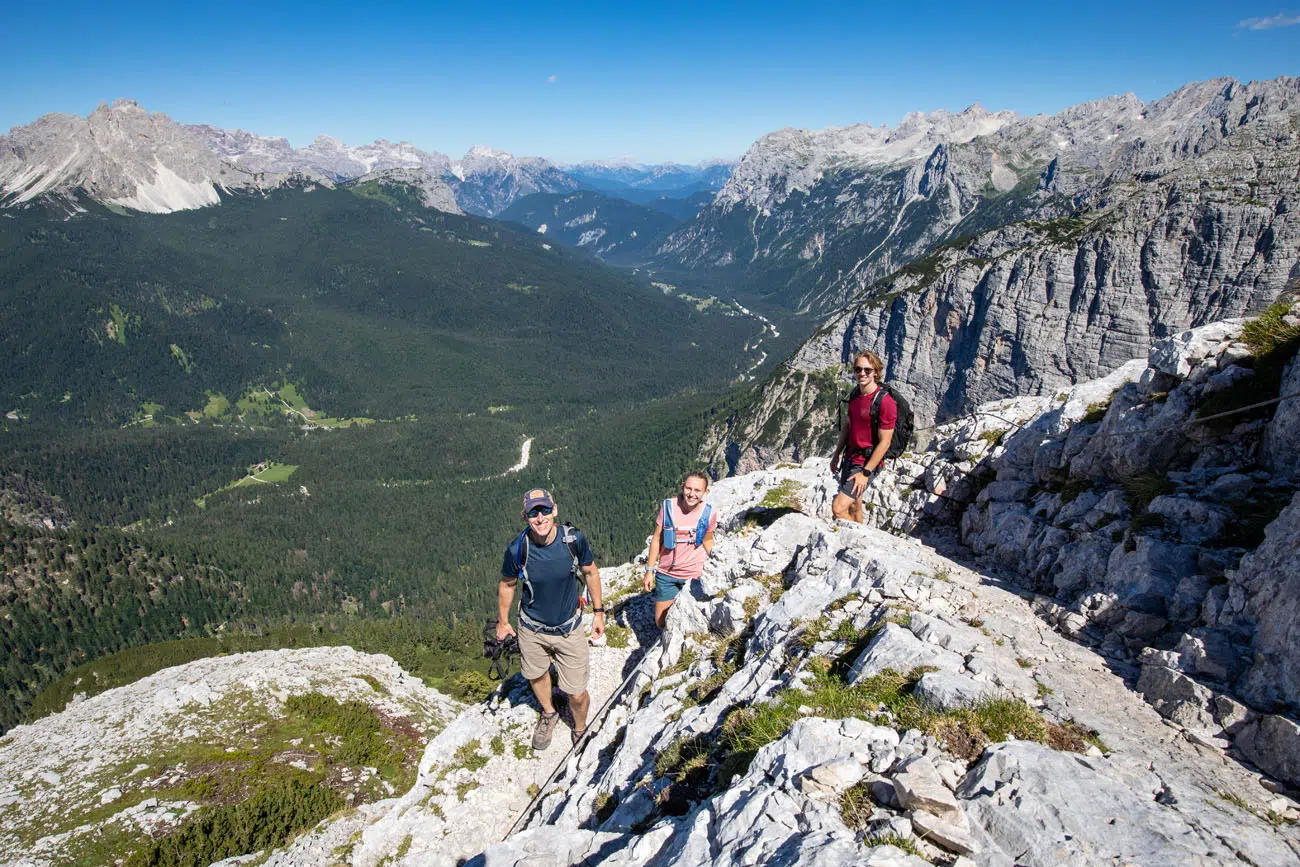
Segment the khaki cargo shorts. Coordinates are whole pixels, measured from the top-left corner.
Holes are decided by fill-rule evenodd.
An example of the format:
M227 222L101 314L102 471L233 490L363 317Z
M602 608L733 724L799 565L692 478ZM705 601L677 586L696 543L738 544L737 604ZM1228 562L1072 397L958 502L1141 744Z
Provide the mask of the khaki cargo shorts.
M521 659L521 671L526 680L536 680L545 674L552 660L558 672L560 689L568 695L579 695L587 690L589 652L585 628L580 624L566 636L539 633L522 626L517 630Z

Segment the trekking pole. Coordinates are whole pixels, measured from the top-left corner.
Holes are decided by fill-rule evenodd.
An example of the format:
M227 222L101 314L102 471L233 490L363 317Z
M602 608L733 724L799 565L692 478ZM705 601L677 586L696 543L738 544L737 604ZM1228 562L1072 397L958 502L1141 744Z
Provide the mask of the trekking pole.
M602 723L605 716L612 707L615 701L634 680L641 674L645 657L609 697L598 711L593 719L588 722L588 730L578 742L572 745L569 751L563 756L542 786L507 832L502 841L509 839L530 817L542 798L547 794L548 787L553 783L572 755L584 744L592 730Z

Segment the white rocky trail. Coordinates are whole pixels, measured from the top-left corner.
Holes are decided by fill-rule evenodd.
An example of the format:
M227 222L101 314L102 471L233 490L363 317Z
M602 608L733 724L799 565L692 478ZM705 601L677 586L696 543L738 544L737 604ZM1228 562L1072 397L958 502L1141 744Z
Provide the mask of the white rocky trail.
M517 675L504 694L466 712L431 742L412 792L317 829L265 862L279 867L332 863L413 865L638 864L923 864L884 840L907 841L933 863L1027 864L1139 863L1144 864L1294 864L1300 852L1295 826L1265 821L1276 784L1161 718L1123 679L1133 673L1053 631L1042 617L1044 601L1008 588L999 578L967 568L916 540L827 520L832 487L824 460L798 467L717 482L711 496L721 518L718 544L696 598L681 597L662 636L651 626L649 598L637 594L616 605L615 621L629 629L629 648L592 648L593 709L638 665L643 674L614 705L579 755L569 759L520 833L498 842L570 747L563 725L550 748L537 757L514 755L530 734L537 709ZM1097 733L1107 752L1064 753L1027 741L991 745L977 761L957 756L929 735L891 727L889 716L839 720L809 705L788 733L760 749L745 775L695 801L672 808L672 781L655 770L660 757L691 737L717 742L732 708L773 701L808 684L810 660L844 654L846 643L827 639L802 647L799 636L818 620L828 635L841 623L868 624L901 610L911 613L907 626L885 626L854 669L937 667L918 687L940 706L963 703L963 695L1021 697L1050 720L1069 721ZM868 781L877 800L866 831L848 828L837 805L848 786ZM719 672L717 648L745 628L746 661L732 673ZM632 587L638 575L633 565L603 571L611 588ZM486 763L470 771L455 751L476 740ZM938 784L933 803L911 789ZM789 586L777 597L774 573Z
M628 720L625 730L607 724L563 783L568 787L546 798L527 831L487 851L474 864L579 863L595 853L608 864L917 863L892 846L864 846L863 835L846 828L836 806L844 789L866 777L885 785L871 830L913 836L924 855L941 864L962 852L977 863L1216 863L1291 864L1300 852L1294 825L1274 829L1261 816L1276 795L1261 785L1261 776L1167 723L1128 686L1106 658L1055 633L1035 610L1035 599L1005 588L998 579L970 570L916 541L790 512L764 530L744 532L746 513L775 490L799 489L800 506L812 514L826 513L830 489L822 460L803 469L751 475L717 484L713 496L731 533L721 538L704 584L718 595L708 602L685 601L671 613L667 641L649 649L647 663L662 673L645 706L614 711L610 723ZM936 701L946 701L943 680L983 695L1020 695L1052 719L1074 722L1098 733L1108 753L1062 754L1029 742L992 745L978 764L953 757L930 738L865 723L819 722L815 707L785 736L761 750L745 776L678 817L662 815L656 797L671 787L654 773L655 758L686 736L718 737L726 710L800 687L810 658L843 652L828 640L801 652L791 639L840 600L859 594L836 617L866 623L895 607L913 612L897 647L867 647L891 666L938 665ZM752 577L787 567L792 584L774 605L762 604L751 626L746 662L705 705L686 700L691 684L709 675L713 662L700 658L685 671L662 677L687 644L710 645L709 632L740 624L744 598L763 592ZM939 822L924 809L886 806L887 792L899 789L900 769L922 759L936 767L959 818Z

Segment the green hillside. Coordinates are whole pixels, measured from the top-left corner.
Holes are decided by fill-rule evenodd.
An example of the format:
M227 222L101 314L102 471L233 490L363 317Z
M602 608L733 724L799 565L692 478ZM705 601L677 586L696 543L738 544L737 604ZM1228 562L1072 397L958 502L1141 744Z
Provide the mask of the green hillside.
M53 222L37 209L4 213L0 220L0 407L27 416L129 423L146 404L158 404L166 417L204 409L212 392L234 401L248 388L287 379L332 415L388 418L434 411L476 411L492 405L534 406L541 383L554 376L567 384L547 400L585 405L672 392L678 375L701 369L734 372L749 324L702 317L632 279L499 223L432 212L388 189L383 199L344 189L282 190L260 197L237 197L216 208L165 215L117 215L95 206L74 220Z
M69 531L5 526L8 564L0 595L0 647L8 661L0 722L6 728L61 672L106 653L172 638L236 632L274 634L296 624L325 624L336 634L354 624L414 618L451 627L492 611L502 548L519 528L518 499L525 487L547 484L560 500L562 515L587 531L601 563L621 563L643 546L654 503L692 463L709 407L755 359L743 349L759 330L754 319L700 306L504 225L426 210L402 189L287 190L227 201L217 208L161 216L115 213L96 207L66 222L32 210L0 213L0 479L23 488L24 502L60 502L73 526ZM533 438L530 465L508 476L525 438ZM420 674L442 676L429 662Z

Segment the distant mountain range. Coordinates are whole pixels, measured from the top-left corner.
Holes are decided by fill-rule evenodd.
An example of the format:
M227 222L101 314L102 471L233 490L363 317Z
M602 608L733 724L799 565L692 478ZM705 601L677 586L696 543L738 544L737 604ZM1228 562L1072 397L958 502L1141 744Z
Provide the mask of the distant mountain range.
M566 173L592 189L635 202L645 204L661 199L680 199L704 192L714 193L726 184L737 164L735 160L716 160L695 165L686 165L671 163L656 165L609 163L590 161L562 167Z
M42 197L63 199L75 208L70 194L78 190L105 204L133 210L163 213L217 204L221 194L276 187L296 175L327 185L398 170L403 183L417 183L427 191L429 205L453 213L495 216L518 199L537 193L566 193L589 187L636 201L681 198L722 187L735 163L717 162L699 166L668 164L662 166L582 164L567 171L540 157L520 157L487 147L474 147L458 161L438 152L420 150L409 142L379 141L356 147L323 135L304 148L295 148L283 137L262 136L243 130L226 130L203 124L181 125L160 113L151 114L132 100L121 100L99 107L87 117L51 113L0 138L0 206L24 205Z

